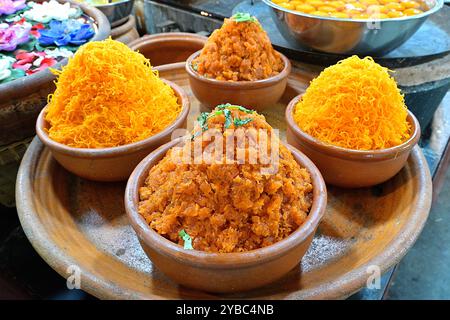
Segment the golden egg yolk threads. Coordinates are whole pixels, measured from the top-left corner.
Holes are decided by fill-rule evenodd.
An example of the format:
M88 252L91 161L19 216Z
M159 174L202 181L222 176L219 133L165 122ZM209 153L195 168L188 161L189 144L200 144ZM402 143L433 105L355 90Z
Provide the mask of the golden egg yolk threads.
M157 71L153 70L149 61L142 54L133 51L123 44L114 40L108 39L103 41L88 43L79 48L75 55L61 71L54 71L58 76L55 93L49 96L49 101L45 118L50 124L48 131L49 137L53 140L71 147L82 148L101 148L121 146L142 140L158 133L174 121L181 111L181 107L172 88L160 79Z
M387 69L374 62L372 58L368 57L361 59L355 55L339 62L335 65L327 68L316 78L312 81L302 98L295 107L293 116L295 121L303 131L323 142L345 148L359 150L375 150L388 148L403 144L410 136L410 126L407 120L407 108L404 102L404 98Z

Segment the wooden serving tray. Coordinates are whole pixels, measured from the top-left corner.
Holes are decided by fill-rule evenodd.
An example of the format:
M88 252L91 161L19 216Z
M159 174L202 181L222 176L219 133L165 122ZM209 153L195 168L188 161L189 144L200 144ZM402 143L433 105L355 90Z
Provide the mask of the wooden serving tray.
M300 264L286 276L275 283L253 291L230 295L215 295L184 288L171 281L154 267L141 248L134 232L128 223L123 202L125 183L102 183L87 181L72 175L59 166L45 147L35 138L25 155L19 171L16 189L17 208L23 229L34 247L50 266L65 278L69 277L75 265L81 272L81 288L96 297L112 299L243 298L260 299L335 299L347 297L366 285L367 280L377 266L382 273L400 261L418 237L427 218L431 203L431 179L427 163L419 147L414 148L406 166L398 175L384 184L371 188L349 190L329 187L327 211L310 248ZM289 79L289 84L282 101L264 114L272 125L284 132L284 109L288 101L306 88L311 78L295 68ZM201 108L190 90L183 62L159 68L161 77L171 80L182 86L190 95L192 106L189 122L191 127Z

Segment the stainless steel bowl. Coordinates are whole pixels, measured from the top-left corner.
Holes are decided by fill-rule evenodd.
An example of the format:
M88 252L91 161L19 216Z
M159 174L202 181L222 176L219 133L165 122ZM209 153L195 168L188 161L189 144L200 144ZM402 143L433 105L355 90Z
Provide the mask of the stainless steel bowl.
M272 8L272 17L281 33L288 41L312 49L328 53L341 54L355 54L381 56L397 48L413 35L430 15L442 8L444 0L424 0L430 10L418 15L399 18L366 20L360 19L348 19L316 16L286 9L268 0L262 1Z
M127 21L128 17L131 13L134 5L134 0L124 0L122 1L108 4L100 5L95 5L96 8L103 12L109 21L112 27L115 27L120 25Z

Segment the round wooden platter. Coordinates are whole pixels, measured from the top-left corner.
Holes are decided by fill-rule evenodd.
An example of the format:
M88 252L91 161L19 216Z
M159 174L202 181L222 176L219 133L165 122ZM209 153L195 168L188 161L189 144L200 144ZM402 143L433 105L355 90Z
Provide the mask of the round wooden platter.
M194 299L198 298L301 299L339 299L347 297L366 285L368 279L378 268L382 273L400 261L420 234L429 213L432 191L430 173L425 159L419 147L415 147L406 166L396 177L381 185L371 188L349 190L329 187L329 200L326 214L308 252L298 266L278 282L253 291L230 295L215 295L184 288L171 281L154 267L141 248L134 232L128 223L123 204L124 183L99 183L84 180L70 174L57 164L48 150L35 138L24 157L19 171L16 190L17 208L23 228L34 247L50 266L67 279L77 267L81 273L81 288L98 298L117 299ZM264 114L272 126L284 132L284 109L288 101L306 88L311 77L296 69L290 77L289 84L282 101ZM192 103L190 126L202 108L190 91L187 76L182 63L159 67L161 77L174 81L189 93Z

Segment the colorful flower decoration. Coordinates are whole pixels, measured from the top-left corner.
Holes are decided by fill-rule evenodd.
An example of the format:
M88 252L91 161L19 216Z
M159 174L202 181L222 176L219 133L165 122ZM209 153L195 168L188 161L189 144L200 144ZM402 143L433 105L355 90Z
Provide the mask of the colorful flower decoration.
M0 85L54 66L65 58L72 57L79 46L85 43L94 36L95 31L91 24L89 17L85 16L80 8L68 2L63 3L53 0L38 3L26 0L0 0Z
M15 59L11 57L2 55L0 55L0 81L1 81L11 76L12 73L11 69L12 65L15 61Z
M20 69L24 71L28 75L32 74L47 68L53 66L58 62L54 58L46 56L45 52L21 52L16 55L16 62L12 66L16 69Z
M74 54L73 52L65 48L55 48L53 49L45 49L44 51L47 57L57 58L61 57L68 58L73 56Z
M26 7L25 0L0 0L0 16L3 15L7 15L12 14Z
M31 29L30 25L17 25L17 24L9 27L0 29L0 50L9 51L14 51L17 47L19 45L28 41L29 39L29 34Z
M38 30L41 30L45 28L45 27L42 23L38 23L38 24L33 25L31 28L30 34L37 38L41 37L40 36L40 31Z
M31 30L30 29L30 34L34 36L35 38L39 38L40 35L39 30L41 30L45 28L44 24L40 23L39 23L32 25L28 22L27 22L25 18L21 18L14 23L15 24L26 26L30 26Z
M60 21L52 20L49 25L49 29L44 29L40 31L39 43L45 46L54 45L58 46L75 45L81 45L85 43L94 35L94 31L89 24L84 24L76 20L71 19L67 21Z
M50 0L49 2L44 2L40 4L32 2L31 1L28 5L32 8L24 13L24 17L27 19L43 23L47 23L53 20L63 21L66 20L79 17L81 14L81 10L71 6L69 2L62 4L54 0Z

